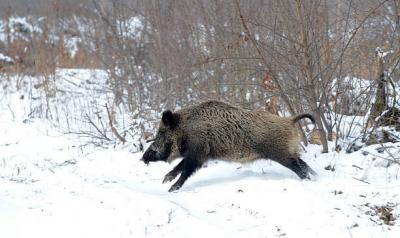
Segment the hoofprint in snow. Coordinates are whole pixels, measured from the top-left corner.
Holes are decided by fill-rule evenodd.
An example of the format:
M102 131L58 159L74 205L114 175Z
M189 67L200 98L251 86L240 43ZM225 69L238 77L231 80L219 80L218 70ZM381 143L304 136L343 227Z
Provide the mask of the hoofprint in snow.
M112 149L102 149L90 146L82 147L82 139L75 135L67 135L46 120L33 119L25 120L29 110L24 110L25 101L17 94L1 96L0 109L0 237L180 237L396 237L400 237L400 166L394 162L389 166L387 151L380 153L375 149L381 146L370 146L351 154L333 152L326 154L320 154L321 146L309 145L301 157L319 174L313 181L301 181L293 172L271 161L260 161L249 164L242 164L213 161L193 175L178 192L167 193L171 184L162 184L163 176L177 164L178 160L170 164L159 162L147 166L139 161L141 153L130 153L130 144ZM395 152L400 150L400 143L387 145ZM385 223L382 213L385 209L390 221Z

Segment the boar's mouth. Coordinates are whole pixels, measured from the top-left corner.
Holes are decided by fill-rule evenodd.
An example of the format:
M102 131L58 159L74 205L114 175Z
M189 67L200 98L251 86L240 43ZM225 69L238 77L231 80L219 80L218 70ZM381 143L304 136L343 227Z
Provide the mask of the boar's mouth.
M160 153L156 151L149 149L143 154L141 161L142 160L145 164L149 164L149 162L155 161L159 161L161 158Z
M163 161L166 162L168 158L172 151L172 143L167 143L164 147L163 151L161 152L152 149L152 146L149 147L143 155L141 160L146 164L148 164L151 162L159 161Z

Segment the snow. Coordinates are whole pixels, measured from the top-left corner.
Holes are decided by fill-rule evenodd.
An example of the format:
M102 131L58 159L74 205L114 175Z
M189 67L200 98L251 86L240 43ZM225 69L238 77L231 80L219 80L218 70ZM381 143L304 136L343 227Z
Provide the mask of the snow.
M47 17L21 16L13 15L6 19L0 19L0 43L8 44L8 41L13 42L20 40L29 43L36 37L42 36L49 39L47 40L56 45L61 40L70 57L73 59L81 47L92 50L96 50L96 42L93 40L94 30L98 26L94 24L90 18L85 17L73 16L70 18L60 18L55 22L49 23ZM142 37L142 33L145 29L145 19L139 15L118 20L115 23L117 28L118 34L126 38L138 40ZM50 27L49 24L57 24L54 26Z
M136 39L139 39L141 36L142 32L144 28L144 23L143 25L144 20L143 17L142 17L134 16L136 17L131 17L122 21L117 21L117 26L119 26L118 29L120 34L126 37L132 37Z
M0 54L0 62L2 61L8 63L12 63L15 61L10 57L1 53Z
M12 42L18 39L22 39L26 41L28 41L30 37L34 34L39 34L43 32L38 26L38 24L45 18L41 18L35 19L32 17L29 17L13 16L9 18L8 22L4 20L0 20L0 41L5 42L6 42L7 38L7 33L6 29L8 28L9 29L9 33L10 41Z
M385 58L387 55L392 54L395 52L392 50L387 51L383 51L381 47L377 47L375 51L378 57L381 58Z
M290 171L272 162L262 161L246 165L210 161L207 168L200 169L177 193L167 193L170 184L161 184L163 176L174 166L160 162L146 166L139 161L141 153L133 154L126 150L101 150L93 148L82 151L73 139L65 138L39 121L29 124L1 121L1 133L6 136L1 138L2 155L0 175L1 194L0 199L0 224L2 237L182 237L186 236L197 237L206 235L240 237L281 236L284 232L285 236L333 237L344 237L350 234L354 237L396 237L400 231L399 226L376 225L365 213L368 209L366 203L377 204L398 203L400 194L398 166L388 168L370 167L369 177L365 178L363 172L351 165L367 168L366 159L359 154L336 154L320 155L318 146L309 147L303 158L320 174L316 181L301 181ZM336 163L334 172L322 169L334 159ZM370 184L360 182L352 177L367 179ZM335 190L343 193L335 195Z
M112 88L110 85L109 74L104 70L96 69L57 69L54 75L47 77L34 77L25 75L3 76L9 80L0 81L0 85L7 90L0 94L0 110L7 111L2 117L13 117L29 121L36 118L48 118L50 123L59 128L64 132L75 133L84 131L85 135L78 138L83 141L88 135L97 133L93 126L90 126L89 119L99 124L98 118L102 118L104 124L108 124L108 117L105 106L106 104L113 105ZM135 118L122 104L114 107L116 121L114 125L120 133L124 134L128 142L135 145L137 151L140 146L141 139L135 131L145 130L149 130L150 124L155 122L148 122L141 118ZM109 138L114 137L110 131L107 131ZM17 86L11 82L19 82ZM44 85L47 80L49 83Z
M19 92L0 91L0 205L0 237L170 237L389 237L400 237L400 215L400 165L395 163L387 164L388 152L377 153L378 144L350 154L333 152L322 155L320 146L309 145L301 157L319 174L313 181L301 181L289 170L271 161L259 161L249 164L230 163L219 161L211 161L190 178L179 191L172 193L167 192L172 183L162 184L163 176L173 168L179 161L169 164L161 162L152 163L148 166L139 161L142 152L132 153L130 145L104 149L90 145L82 146L82 138L74 134L65 134L62 127L43 118L26 118L30 111L26 109L27 100L21 100ZM104 72L71 70L58 70L57 87L83 93L87 90L89 97L97 90L84 82L90 80L106 80L101 76ZM395 225L385 225L373 211L373 206L389 205L394 207ZM400 150L400 143L389 143L395 152Z
M74 58L77 53L79 49L78 45L81 41L81 38L77 37L69 37L71 38L67 38L64 40L64 44L72 59L73 58Z

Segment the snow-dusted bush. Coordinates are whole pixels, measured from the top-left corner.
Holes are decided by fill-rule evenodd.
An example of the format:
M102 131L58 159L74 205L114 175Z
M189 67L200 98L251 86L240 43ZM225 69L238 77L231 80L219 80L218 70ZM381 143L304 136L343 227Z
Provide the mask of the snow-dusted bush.
M359 136L353 141L349 145L346 150L349 153L360 150L364 147L375 144L381 144L390 142L393 143L400 142L400 110L397 108L391 108L391 109L384 111L380 117L376 118L374 126L370 128Z

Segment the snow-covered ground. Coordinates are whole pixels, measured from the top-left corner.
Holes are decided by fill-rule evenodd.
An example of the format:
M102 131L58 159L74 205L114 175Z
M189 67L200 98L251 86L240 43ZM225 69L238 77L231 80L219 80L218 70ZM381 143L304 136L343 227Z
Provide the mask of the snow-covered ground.
M158 162L147 166L139 161L142 153L131 153L129 145L107 150L92 146L82 146L82 140L76 135L67 135L59 128L44 119L25 119L28 112L21 109L25 104L24 100L4 101L15 97L3 95L0 109L0 237L10 238L19 237L230 237L400 237L400 166L394 163L390 164L383 157L388 157L387 152L379 153L374 145L352 154L332 152L328 154L320 154L321 146L309 145L302 156L319 175L314 181L300 181L294 173L271 161L260 161L245 165L222 162L211 162L189 179L178 192L167 193L170 184L162 184L163 177L178 161L169 164ZM391 225L386 225L377 212L384 210L383 205L395 217ZM390 144L394 153L400 151L400 144Z

